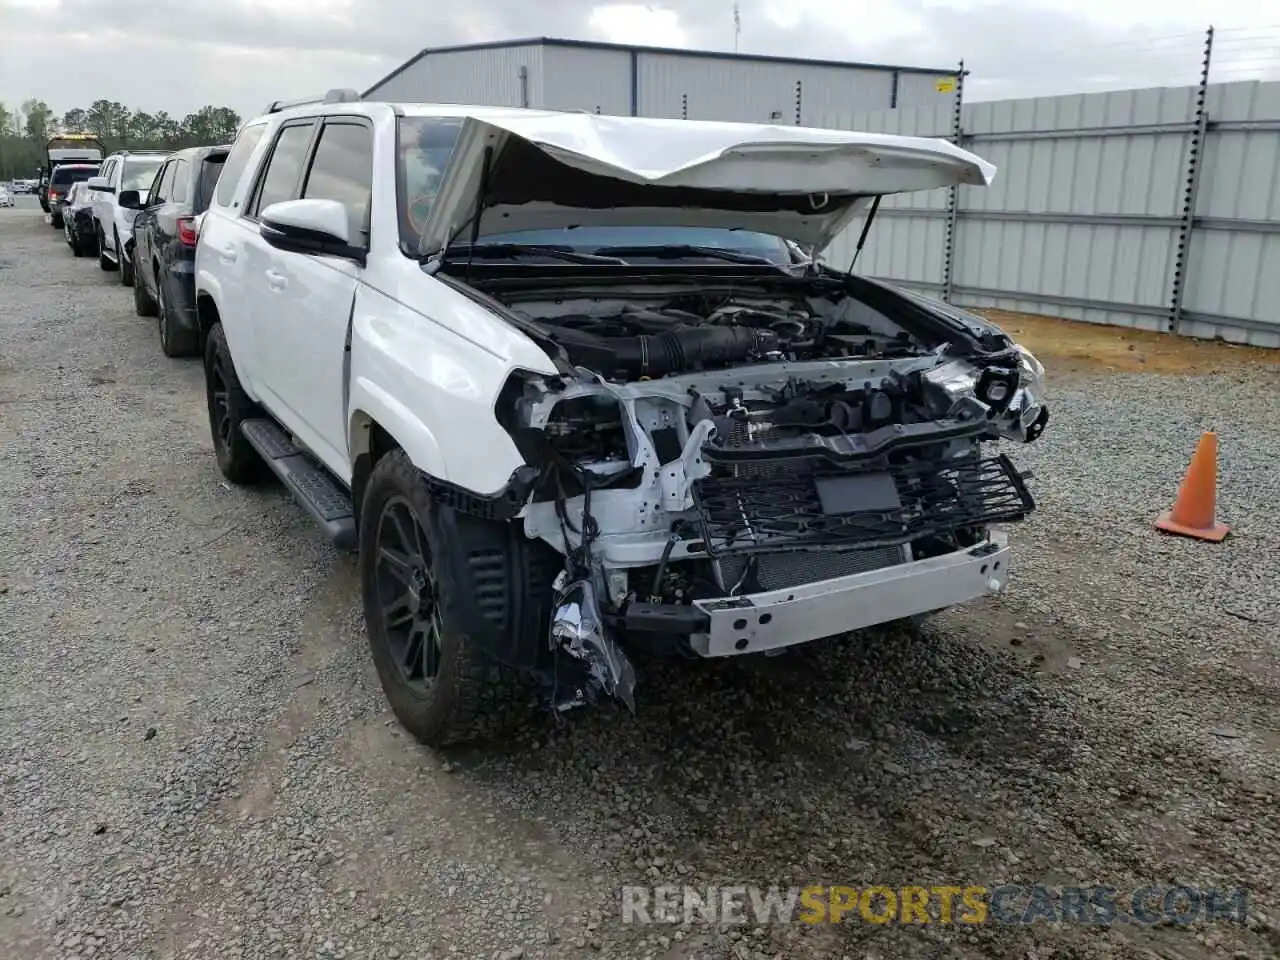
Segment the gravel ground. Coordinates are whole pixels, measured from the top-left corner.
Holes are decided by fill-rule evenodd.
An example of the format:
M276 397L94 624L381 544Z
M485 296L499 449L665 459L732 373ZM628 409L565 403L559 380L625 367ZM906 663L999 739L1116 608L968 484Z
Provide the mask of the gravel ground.
M644 665L637 718L609 709L574 716L565 727L534 715L501 744L443 756L417 747L390 718L364 648L353 560L334 553L280 489L229 490L212 463L199 366L162 358L152 323L134 317L129 293L91 259L77 260L28 205L0 212L0 958L551 958L1126 958L1273 957L1280 953L1280 730L1280 473L1274 410L1280 371L1250 365L1204 378L1078 373L1052 380L1055 419L1041 443L1014 453L1036 472L1041 511L1015 530L1016 578L1004 596L941 615L919 634L871 632L762 662ZM1037 925L637 926L620 922L621 884L697 884L1179 884L1251 888L1249 923L1190 927ZM1218 546L1153 533L1203 427L1217 428L1222 444L1220 512L1234 534Z

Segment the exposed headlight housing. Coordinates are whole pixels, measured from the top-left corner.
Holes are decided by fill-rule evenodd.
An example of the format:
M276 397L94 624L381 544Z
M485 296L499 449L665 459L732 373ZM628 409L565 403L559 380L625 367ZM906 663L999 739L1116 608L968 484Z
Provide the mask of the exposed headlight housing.
M933 389L935 407L940 415L964 415L964 407L982 409L1002 436L1027 442L1037 439L1048 421L1048 411L1040 397L1045 368L1025 347L1016 346L1016 364L980 368L965 360L956 360L942 364L923 374L924 382Z

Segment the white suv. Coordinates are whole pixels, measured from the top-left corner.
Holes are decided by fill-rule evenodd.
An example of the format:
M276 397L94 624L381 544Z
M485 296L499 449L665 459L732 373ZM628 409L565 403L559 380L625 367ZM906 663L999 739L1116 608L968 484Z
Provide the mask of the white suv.
M119 270L121 285L130 287L134 284L129 245L132 237L132 222L138 210L121 207L117 201L121 192L128 190L138 190L144 205L155 175L168 154L163 152L140 152L118 151L104 159L98 175L88 181L89 189L95 193L94 208L94 219L98 245L100 268L105 271Z
M1010 551L992 524L1021 520L1034 506L1023 477L993 445L1035 440L1047 423L1038 362L982 318L833 268L804 251L822 249L861 212L868 227L882 195L990 181L992 166L945 141L794 127L625 118L479 107L369 103L337 90L323 101L271 111L241 128L201 227L195 275L213 444L224 477L248 484L270 469L341 547L358 549L369 643L385 691L399 720L424 743L441 743L473 734L496 682L513 668L542 679L557 710L609 695L633 703L631 649L705 658L763 653L882 622L913 617L1001 589Z

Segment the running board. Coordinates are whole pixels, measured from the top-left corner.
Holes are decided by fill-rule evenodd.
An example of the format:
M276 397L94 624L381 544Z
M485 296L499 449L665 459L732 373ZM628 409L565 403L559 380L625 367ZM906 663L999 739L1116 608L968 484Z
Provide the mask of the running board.
M260 418L241 422L241 431L267 465L279 478L297 501L320 524L336 547L352 552L358 546L351 498L328 474L295 445L286 433L272 420Z

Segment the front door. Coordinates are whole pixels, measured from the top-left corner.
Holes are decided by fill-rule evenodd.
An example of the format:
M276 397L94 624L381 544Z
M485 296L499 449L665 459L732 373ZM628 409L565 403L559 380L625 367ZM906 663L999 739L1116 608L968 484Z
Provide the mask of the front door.
M281 251L255 235L247 245L252 324L262 361L260 391L279 419L341 479L350 480L344 382L348 327L362 267L347 259ZM317 133L314 123L283 128L267 164L253 212L255 216L272 203L297 197L336 200L347 206L350 242L367 248L367 220L372 181L372 128L360 118L329 118Z

